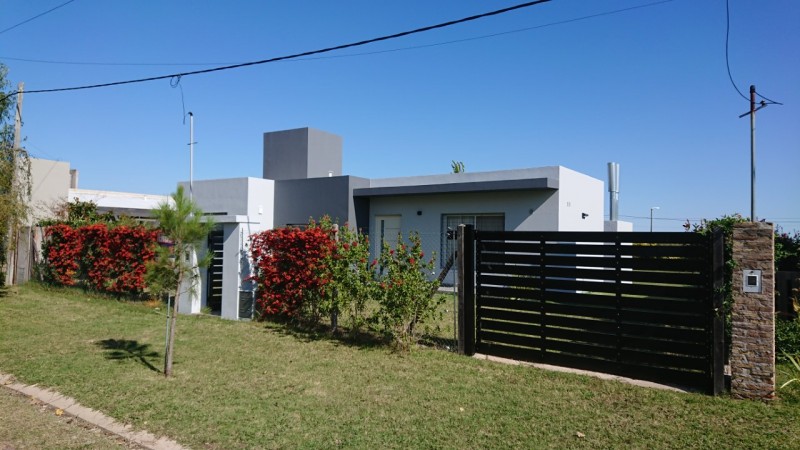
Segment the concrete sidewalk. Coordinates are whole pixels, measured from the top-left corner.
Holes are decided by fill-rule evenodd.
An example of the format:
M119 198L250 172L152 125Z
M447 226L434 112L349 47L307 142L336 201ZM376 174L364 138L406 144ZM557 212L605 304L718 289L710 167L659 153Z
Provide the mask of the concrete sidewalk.
M44 389L34 385L26 385L15 381L12 375L0 373L0 386L20 393L33 398L41 402L61 410L66 414L77 418L83 421L120 437L144 448L152 450L188 450L187 448L170 439L163 437L158 437L146 431L134 431L130 425L124 425L100 412L82 406L73 399L53 391Z

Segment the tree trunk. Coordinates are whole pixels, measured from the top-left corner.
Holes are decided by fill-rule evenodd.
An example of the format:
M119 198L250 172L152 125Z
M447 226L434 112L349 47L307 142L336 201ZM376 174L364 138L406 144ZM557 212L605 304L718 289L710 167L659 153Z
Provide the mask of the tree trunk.
M176 324L178 311L179 299L183 277L179 275L178 286L176 293L175 300L173 306L172 316L170 322L169 336L165 356L165 364L164 375L168 378L172 376L174 343L176 330Z

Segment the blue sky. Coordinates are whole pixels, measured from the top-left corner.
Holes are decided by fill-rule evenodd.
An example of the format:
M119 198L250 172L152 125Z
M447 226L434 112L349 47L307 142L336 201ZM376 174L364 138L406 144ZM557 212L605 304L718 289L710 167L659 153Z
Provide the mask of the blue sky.
M184 124L184 110L195 114L195 179L262 176L262 132L310 126L338 134L344 138L344 173L372 178L445 173L454 159L463 161L468 172L560 165L606 180L606 163L613 160L621 165L620 215L641 230L648 229L650 208L657 205L655 230L678 231L685 219L712 218L735 212L750 215L749 119L737 117L750 108L728 81L725 62L725 0L675 0L608 15L551 26L542 25L648 4L655 0L555 0L544 4L466 24L299 61L290 61L182 78L177 89L167 80L93 90L25 95L23 106L25 146L36 157L67 161L80 171L80 188L167 194L179 181L188 179L188 121ZM514 5L522 1L436 0L247 1L231 2L174 0L130 2L78 0L0 35L0 62L8 66L10 83L25 82L26 90L68 87L175 73L290 54L390 34ZM790 230L800 229L800 2L793 0L731 0L730 59L733 78L745 94L753 83L760 93L785 105L771 105L757 113L757 214ZM4 1L0 31L58 5L65 0ZM113 64L51 64L24 60Z

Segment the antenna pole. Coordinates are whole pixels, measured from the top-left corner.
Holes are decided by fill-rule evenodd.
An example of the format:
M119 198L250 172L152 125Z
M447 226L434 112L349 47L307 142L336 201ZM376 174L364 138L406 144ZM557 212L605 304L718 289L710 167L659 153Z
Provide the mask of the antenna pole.
M190 157L189 180L189 194L190 200L193 200L193 152L194 140L193 133L194 135L193 117L193 113L189 111L190 121L190 140L189 144L190 148Z

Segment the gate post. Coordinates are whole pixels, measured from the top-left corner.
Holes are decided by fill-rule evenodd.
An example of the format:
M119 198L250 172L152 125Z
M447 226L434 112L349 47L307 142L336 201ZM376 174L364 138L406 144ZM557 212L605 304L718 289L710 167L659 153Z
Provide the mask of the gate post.
M724 287L725 281L724 238L724 231L721 227L712 231L710 240L711 286L711 326L710 341L711 371L709 394L718 395L725 391L724 369L726 352L724 323L725 321L723 304L725 295Z
M774 293L774 232L772 223L748 222L734 225L733 234L733 259L736 264L736 268L733 273L733 286L731 372L731 393L734 398L771 399L775 397Z
M458 278L457 282L458 290L458 353L469 356L475 354L475 266L474 262L475 248L474 226L461 224L458 228L457 270Z

